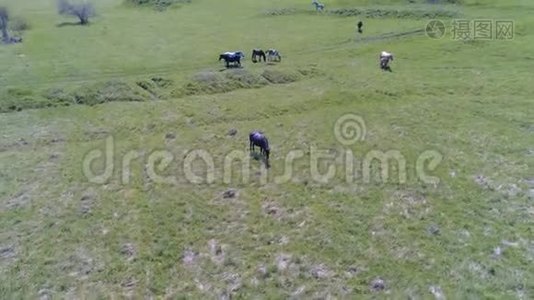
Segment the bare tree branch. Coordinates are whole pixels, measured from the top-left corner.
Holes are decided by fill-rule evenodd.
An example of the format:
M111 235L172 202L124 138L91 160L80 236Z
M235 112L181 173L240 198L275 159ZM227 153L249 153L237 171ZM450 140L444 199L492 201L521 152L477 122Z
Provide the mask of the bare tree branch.
M8 32L8 28L9 14L7 8L3 7L0 7L0 30L2 33L2 40L4 43L8 43L10 40L10 38Z
M85 25L89 23L89 18L95 16L95 11L93 6L90 2L74 3L69 3L68 0L58 0L58 13L62 15L68 15L77 17L80 21L80 25Z

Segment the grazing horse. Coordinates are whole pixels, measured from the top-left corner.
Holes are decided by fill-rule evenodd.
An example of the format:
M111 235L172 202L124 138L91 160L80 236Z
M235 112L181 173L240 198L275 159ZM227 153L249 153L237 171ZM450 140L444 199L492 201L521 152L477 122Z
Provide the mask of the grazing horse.
M313 0L312 3L314 6L315 4L316 11L323 11L324 9L324 4L320 3L316 0Z
M279 63L281 60L281 56L278 50L274 49L268 49L266 52L267 57L269 61L272 61L276 59Z
M243 52L244 51L238 51L228 52L229 51L222 53L224 54L233 56L236 55L242 57L240 58L245 58L245 56Z
M250 152L255 150L254 146L259 146L261 151L260 153L265 155L267 167L269 167L269 161L270 149L267 137L260 131L252 131L249 135L250 148Z
M383 70L387 70L391 72L391 68L389 66L389 62L392 61L393 61L393 56L392 54L385 51L382 51L379 58L380 58L380 68Z
M229 68L229 63L232 62L235 66L236 62L238 66L241 66L240 60L242 59L240 58L244 58L244 54L240 51L236 51L238 52L226 52L219 55L219 61L222 59L224 59L226 63L226 67Z
M252 60L255 64L257 61L256 57L259 57L259 61L261 62L262 57L264 62L266 61L266 56L265 52L261 49L253 49L252 52Z

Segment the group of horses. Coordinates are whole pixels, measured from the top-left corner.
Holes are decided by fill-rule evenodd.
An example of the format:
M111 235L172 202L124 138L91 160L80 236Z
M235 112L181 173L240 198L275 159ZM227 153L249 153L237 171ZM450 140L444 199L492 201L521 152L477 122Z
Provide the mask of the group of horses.
M261 62L262 57L264 62L269 61L274 61L281 62L281 56L277 49L269 49L265 52L261 49L253 49L252 52L252 60L254 63L259 62L257 61ZM260 59L258 61L257 57L258 58Z
M252 49L252 62L257 63L259 58L260 63L262 58L264 62L269 61L274 61L281 62L281 56L278 50L274 49L268 49L266 52L261 49ZM234 66L241 67L241 60L245 58L245 54L241 51L236 51L232 52L224 52L219 55L219 61L224 59L227 68L231 67L230 66L230 62Z
M251 152L255 151L255 146L260 147L260 154L264 155L267 168L271 167L269 164L270 148L269 143L267 138L263 132L255 130L249 133L249 146ZM269 61L281 61L281 57L279 53L276 49L268 49L266 52L261 49L252 49L252 60L254 63L261 62L262 57L264 62ZM240 60L245 57L244 53L241 51L237 51L233 52L227 52L220 54L219 61L223 58L226 62L227 67L229 67L229 63L235 63L240 66L241 65ZM394 59L393 54L382 50L379 56L380 68L385 71L392 71L388 63ZM325 6L314 0L313 1L318 10L322 10ZM360 34L363 23L360 21L357 25Z
M255 146L260 147L260 154L265 155L265 160L267 168L271 167L269 164L270 148L268 140L264 133L260 131L252 131L249 135L249 144L251 152L255 150ZM393 54L382 50L379 57L380 61L380 67L382 70L386 70L391 72L391 68L389 66L389 62L393 60ZM263 51L256 51L259 49L253 49L253 56L257 56L263 57L265 62L265 54L262 54ZM241 51L236 53L242 53Z
M270 148L268 140L264 133L260 131L252 131L249 135L249 143L251 152L255 150L255 146L260 146L260 154L265 155L267 168L271 167L269 164ZM391 69L388 62L393 61L393 54L382 50L379 57L380 61L380 68L383 70L390 71L391 73ZM262 50L258 51L258 49L253 49L253 56L257 56L263 57L265 62L265 55ZM235 52L238 53L243 53L241 52Z

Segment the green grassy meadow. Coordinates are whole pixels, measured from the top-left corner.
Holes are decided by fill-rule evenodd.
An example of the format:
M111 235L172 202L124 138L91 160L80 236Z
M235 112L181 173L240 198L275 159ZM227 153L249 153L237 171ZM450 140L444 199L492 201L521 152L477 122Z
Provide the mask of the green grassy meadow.
M324 0L326 12L316 13L310 1L191 0L163 11L126 5L120 0L94 0L97 15L88 26L60 24L77 20L57 14L55 1L1 0L13 16L24 17L30 24L22 43L0 46L0 299L114 299L118 298L195 299L530 299L534 298L534 87L532 83L534 4L529 0L466 0L461 4L428 4L410 1ZM513 20L514 39L463 41L451 39L451 19ZM225 159L233 150L248 154L248 133L255 128L265 132L271 144L271 169L262 169L260 161L251 158L245 173L239 161L232 162L232 177L226 177ZM91 183L84 173L84 163L93 150L105 151L108 137L113 140L113 169L103 183ZM337 120L349 112L363 118L365 138L350 145L341 145L333 131ZM406 161L405 169L390 161L388 179L380 178L381 164L374 160L368 181L364 162L371 152L397 150ZM313 178L313 148L331 154L337 161L317 163L321 175L334 165L334 177L323 183ZM277 48L283 57L281 63L251 63L252 48ZM434 167L426 165L425 174L439 178L438 185L421 180L417 162L426 150L442 158ZM246 56L241 69L225 69L219 53L242 49ZM430 39L424 32L430 15L445 22L447 30L443 39ZM378 56L383 49L393 53L392 73L380 70ZM187 157L204 150L213 161L211 174L201 160L188 164ZM345 152L351 149L354 159L353 180L347 181ZM99 157L91 166L92 173L101 174L110 163ZM214 182L192 183L184 165L201 178L213 175ZM358 8L364 15L352 16L330 13ZM174 176L175 182L156 181L153 172L160 176ZM162 162L156 151L163 151L173 159ZM356 33L357 20L364 20L363 34ZM404 169L406 181L397 180ZM299 151L302 158L288 160ZM290 171L289 180L278 180Z

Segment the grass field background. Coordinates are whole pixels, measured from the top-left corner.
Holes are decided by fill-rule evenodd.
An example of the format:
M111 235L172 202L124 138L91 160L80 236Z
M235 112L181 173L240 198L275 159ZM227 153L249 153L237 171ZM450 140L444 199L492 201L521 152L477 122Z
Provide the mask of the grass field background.
M534 232L534 154L533 89L531 77L534 5L529 1L467 1L463 5L411 3L403 1L325 1L327 12L315 13L310 1L229 1L199 0L163 11L126 6L119 0L94 1L98 13L89 26L57 25L76 20L57 15L54 1L3 0L14 16L24 17L30 25L21 44L0 45L0 292L3 298L110 298L117 295L136 298L301 298L323 298L500 299L529 299L534 297ZM336 177L324 184L313 180L310 170L310 146L341 156L347 148L353 151L358 166L370 151L398 150L407 161L407 183L396 182L398 167L390 166L392 180L380 180L380 164L373 164L372 182L363 182L361 166L352 184L345 181L345 161L336 162ZM450 18L440 17L448 27L444 39L429 39L422 30L430 19L421 16L420 11L454 14L459 18L515 21L513 40L463 41L451 40ZM265 131L271 143L271 166L266 184L262 184L260 162L251 159L249 183L239 178L240 163L234 163L236 174L229 185L222 181L225 155L234 150L248 152L248 132L254 128ZM90 183L83 173L83 162L90 150L104 150L106 137L114 138L113 175L103 184ZM190 150L206 150L214 160L215 183L195 184L184 180L183 159ZM346 113L355 113L365 120L366 138L348 147L337 142L333 124ZM144 165L155 150L165 150L174 155L174 161L158 174L175 175L179 180L174 184L153 183ZM443 156L436 169L427 173L440 178L438 186L418 181L414 163L427 149ZM340 16L327 13L332 9L352 9L413 12L404 18ZM281 64L251 63L252 48L277 48L282 54ZM218 54L239 49L247 54L241 70L225 70ZM294 162L291 182L277 183L273 179L287 171L286 156L299 149L305 156ZM121 182L123 157L132 150L144 155L131 163L130 183ZM395 54L391 73L379 70L378 55L383 49ZM357 34L355 26L358 20L364 20L363 34ZM201 163L193 165L198 175L206 172ZM93 166L96 172L105 168L101 159ZM230 189L235 191L234 197L222 197Z

